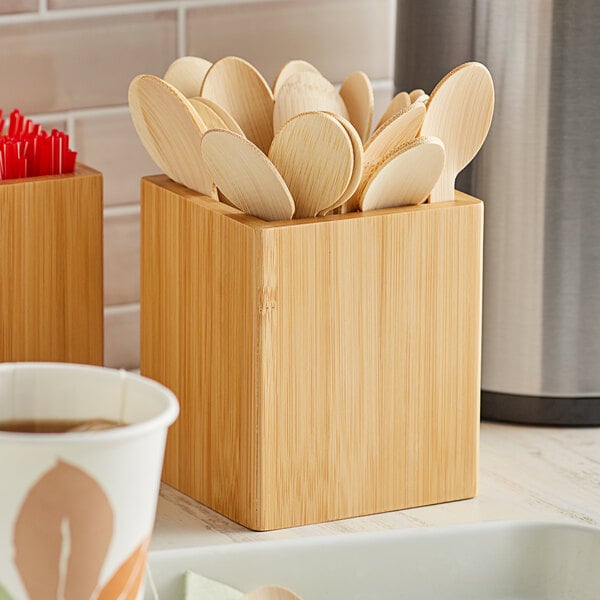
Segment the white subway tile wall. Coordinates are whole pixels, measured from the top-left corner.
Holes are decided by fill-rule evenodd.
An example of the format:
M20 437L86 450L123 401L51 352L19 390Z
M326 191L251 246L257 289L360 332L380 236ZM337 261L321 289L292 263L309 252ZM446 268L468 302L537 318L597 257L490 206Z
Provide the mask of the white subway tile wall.
M226 55L240 55L256 65L270 83L281 65L294 57L312 61L332 81L339 84L350 71L362 69L373 79L375 94L375 123L387 105L393 90L393 62L396 0L123 0L0 0L0 106L6 111L17 107L49 128L59 127L70 134L80 160L104 173L105 362L108 366L134 368L139 365L139 197L140 177L158 171L141 146L130 120L127 105L127 90L130 80L140 72L162 76L170 62L179 56L190 54L213 60Z

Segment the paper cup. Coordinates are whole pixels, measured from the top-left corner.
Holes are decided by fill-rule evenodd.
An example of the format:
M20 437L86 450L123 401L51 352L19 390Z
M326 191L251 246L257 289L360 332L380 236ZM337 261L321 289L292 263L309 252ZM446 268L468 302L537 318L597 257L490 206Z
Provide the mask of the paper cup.
M0 598L39 600L121 600L141 598L146 556L154 522L167 429L178 415L177 399L168 389L151 380L123 371L80 365L44 363L0 363L0 421L28 419L68 420L105 419L126 422L127 426L102 431L45 434L0 432Z

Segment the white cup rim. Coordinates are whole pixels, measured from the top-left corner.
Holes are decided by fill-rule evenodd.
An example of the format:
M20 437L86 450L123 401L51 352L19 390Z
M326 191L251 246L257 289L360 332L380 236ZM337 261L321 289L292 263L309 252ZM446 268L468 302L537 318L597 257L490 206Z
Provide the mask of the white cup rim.
M174 393L165 386L151 379L129 371L124 371L128 379L135 380L160 391L165 401L165 407L159 414L146 420L106 430L82 432L58 433L41 433L0 431L0 442L36 444L43 444L59 442L63 444L122 441L145 435L161 429L167 429L175 420L179 413L179 404ZM11 369L28 370L55 368L65 371L69 370L107 371L120 375L124 370L84 364L44 362L15 362L0 364L0 371Z

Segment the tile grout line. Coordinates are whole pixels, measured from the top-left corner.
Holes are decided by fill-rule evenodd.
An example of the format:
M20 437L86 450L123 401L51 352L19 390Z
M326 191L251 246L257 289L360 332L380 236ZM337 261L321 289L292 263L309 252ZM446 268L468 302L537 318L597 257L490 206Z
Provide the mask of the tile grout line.
M48 10L47 0L38 0L38 12L0 15L0 25L18 24L45 21L66 20L96 17L105 17L156 12L173 11L183 8L205 8L235 4L239 0L165 0L153 2L128 3L115 5L110 5L79 8ZM265 0L243 0L247 3L258 3Z
M69 113L66 117L66 131L69 137L70 143L70 147L76 151L76 138L75 121L75 117Z
M141 209L140 205L139 202L128 204L109 206L105 206L103 209L103 215L105 218L108 217L129 216L141 214Z
M395 77L395 58L396 36L397 14L397 2L390 3L389 11L390 11L388 26L389 28L388 34L391 41L388 59L390 60L391 70L390 76L392 81L392 86L394 89L395 83L394 81Z
M140 306L140 302L132 302L130 303L107 305L104 306L104 315L121 314L127 314L127 313L139 310Z
M119 105L121 106L99 107L93 108L75 109L46 113L33 113L26 115L34 120L45 121L63 120L68 121L69 118L77 119L78 118L100 117L104 116L128 114L129 110L128 105Z
M179 6L178 10L177 19L177 53L178 57L182 57L186 55L187 44L186 19L186 8L183 6Z
M35 120L44 121L68 120L70 118L76 119L81 118L90 118L107 116L129 114L129 105L123 104L124 105L64 110L60 111L47 113L30 113L27 116ZM381 90L393 85L393 79L375 79L371 81L374 90ZM335 85L341 85L340 82Z

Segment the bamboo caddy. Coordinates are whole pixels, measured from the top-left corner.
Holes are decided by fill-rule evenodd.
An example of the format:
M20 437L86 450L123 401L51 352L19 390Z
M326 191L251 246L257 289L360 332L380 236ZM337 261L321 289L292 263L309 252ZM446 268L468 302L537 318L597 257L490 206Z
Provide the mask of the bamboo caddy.
M31 361L52 361L103 365L103 317L102 174L79 163L74 174L34 177L0 182L0 362Z
M284 65L271 89L250 63L231 56L189 73L195 59L187 57L166 72L172 83L144 74L133 79L130 89L132 115L141 140L166 175L142 178L141 372L175 391L182 411L167 440L164 481L250 529L269 530L473 497L476 493L479 419L483 205L479 200L453 190L456 174L473 158L488 133L493 107L493 83L485 66L469 62L450 72L428 96L420 89L398 94L390 103L389 114L370 137L374 101L368 76L358 71L347 77L339 92L311 64L297 60ZM221 115L207 113L207 100L220 107ZM241 127L222 126L226 118Z
M453 202L269 223L201 195L160 175L142 179L141 372L173 389L182 410L167 439L164 481L250 529L269 530L472 497L476 491L479 413L483 204L458 191Z

